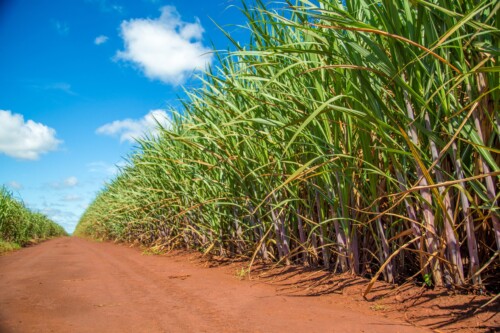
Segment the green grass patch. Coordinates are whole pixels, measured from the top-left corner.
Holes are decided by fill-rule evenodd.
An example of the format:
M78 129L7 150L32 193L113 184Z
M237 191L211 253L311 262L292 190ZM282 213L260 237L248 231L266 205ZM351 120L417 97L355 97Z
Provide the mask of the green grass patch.
M13 242L9 242L2 240L0 240L0 254L2 254L16 250L20 249L22 247L18 244Z

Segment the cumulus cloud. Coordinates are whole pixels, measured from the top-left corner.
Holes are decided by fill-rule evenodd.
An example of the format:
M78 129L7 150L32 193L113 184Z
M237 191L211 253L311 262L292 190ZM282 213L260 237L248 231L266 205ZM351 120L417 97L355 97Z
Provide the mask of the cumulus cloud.
M71 210L67 209L57 209L52 206L49 208L36 209L63 227L67 232L71 233L73 232L78 220L78 215Z
M61 141L56 138L56 131L40 123L29 120L25 121L23 115L19 114L15 114L10 111L0 110L0 152L19 159L34 160L38 159L41 155L57 149Z
M62 181L59 181L51 183L49 185L52 189L56 189L57 190L71 188L76 186L79 182L77 178L77 177L72 176L67 178Z
M9 188L10 188L14 190L22 190L24 188L23 185L15 181L12 181L6 184Z
M108 37L104 35L99 35L101 36L96 37L94 41L94 44L99 45L106 43L108 39Z
M77 185L78 183L78 179L76 177L72 176L73 177L70 177L64 180L64 185L66 185L68 187L73 187Z
M161 16L157 19L132 19L121 23L121 35L124 41L125 49L116 53L116 59L134 63L148 78L160 80L165 83L177 85L183 83L192 72L198 70L203 70L212 60L211 50L205 47L201 42L204 30L198 19L193 23L183 22L175 7L171 6L161 7Z
M154 136L158 135L158 123L166 128L170 127L171 122L170 118L164 110L159 109L150 111L147 115L140 119L135 120L133 119L117 120L99 127L95 132L98 134L113 136L120 136L120 142L128 141L133 142L137 139L142 137L147 134Z

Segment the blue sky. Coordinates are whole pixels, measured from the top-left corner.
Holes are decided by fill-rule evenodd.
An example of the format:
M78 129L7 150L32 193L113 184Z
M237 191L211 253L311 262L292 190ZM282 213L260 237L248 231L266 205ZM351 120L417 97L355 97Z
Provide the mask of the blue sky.
M239 1L225 0L195 0L185 1L137 0L133 1L117 0L0 0L0 141L0 184L6 186L29 207L43 212L72 232L79 218L96 193L116 172L116 167L134 147L133 139L151 129L157 118L168 126L167 108L179 106L178 98L183 96L183 86L187 88L198 85L193 75L209 63L214 64L210 51L212 44L218 49L228 49L229 43L211 19L246 43L244 30L235 26L245 24L243 16L234 5L239 5Z

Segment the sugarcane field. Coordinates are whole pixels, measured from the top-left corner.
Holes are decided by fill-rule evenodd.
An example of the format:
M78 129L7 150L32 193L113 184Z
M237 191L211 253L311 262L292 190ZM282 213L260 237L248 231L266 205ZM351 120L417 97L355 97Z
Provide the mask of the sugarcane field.
M7 47L0 57L0 131L0 332L500 332L500 66L500 2L491 0L210 0L176 1L87 0L43 2L14 0L0 3L0 41Z

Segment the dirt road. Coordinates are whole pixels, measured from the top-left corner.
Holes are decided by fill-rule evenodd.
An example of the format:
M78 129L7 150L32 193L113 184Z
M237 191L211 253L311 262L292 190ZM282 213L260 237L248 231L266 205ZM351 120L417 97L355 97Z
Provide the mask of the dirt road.
M406 324L367 313L353 312L332 295L317 297L286 297L277 295L275 287L266 284L239 280L235 274L222 269L201 267L183 258L144 255L136 249L107 243L98 243L76 238L59 238L0 257L0 332L211 332L429 332Z

